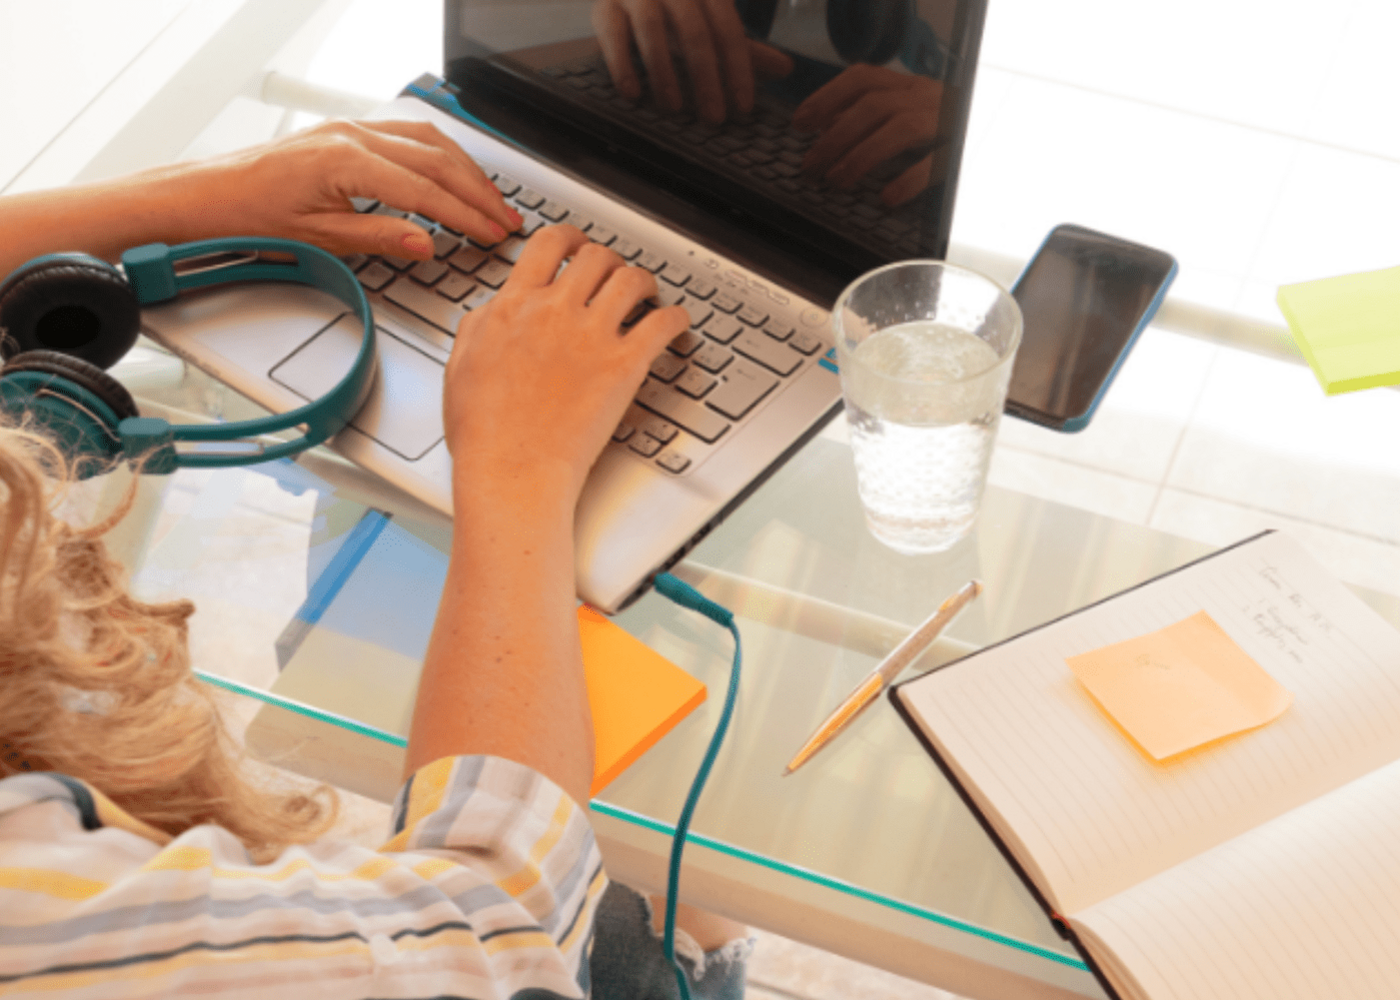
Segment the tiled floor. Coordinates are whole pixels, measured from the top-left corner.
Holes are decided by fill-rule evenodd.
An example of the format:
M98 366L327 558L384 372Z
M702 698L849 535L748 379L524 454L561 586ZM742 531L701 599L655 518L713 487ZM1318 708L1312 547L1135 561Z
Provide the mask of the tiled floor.
M1182 0L1169 8L1104 0L992 0L954 228L954 242L1024 259L1053 224L1073 220L1171 250L1182 263L1174 297L1281 324L1272 296L1280 283L1395 265L1400 254L1400 120L1392 112L1400 71L1391 51L1400 16L1392 0L1342 0L1323 6L1298 0ZM1307 369L1153 328L1141 340L1088 431L1068 437L1013 420L1005 421L991 475L995 483L1209 543L1226 543L1267 525L1291 530L1344 580L1400 594L1400 392L1385 390L1325 398ZM441 0L381 0L353 0L308 64L312 82L385 99L419 73L440 67ZM752 966L754 997L934 997L937 992L766 936ZM265 135L278 116L241 97L191 146L191 154L227 148ZM29 137L0 156L0 175L47 141L6 76L0 123ZM375 822L375 808L359 803L347 821L361 834ZM64 31L35 22L24 34L59 46ZM149 0L152 16L168 17L175 0Z

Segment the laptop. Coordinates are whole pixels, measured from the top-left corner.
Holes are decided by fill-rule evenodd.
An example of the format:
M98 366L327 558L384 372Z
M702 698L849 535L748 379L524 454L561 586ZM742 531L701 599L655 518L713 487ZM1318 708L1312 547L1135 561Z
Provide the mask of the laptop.
M659 357L589 477L576 514L577 595L597 608L614 613L645 592L653 576L676 562L840 410L840 393L828 312L842 288L862 272L900 258L945 256L986 0L957 0L932 19L910 0L735 1L747 33L788 55L794 68L781 79L761 81L754 112L712 125L686 110L667 112L646 93L630 101L615 89L591 25L589 2L445 0L445 78L425 74L371 117L430 121L469 152L527 221L523 232L488 246L422 218L436 244L433 261L348 257L375 310L380 366L374 393L353 423L331 443L338 452L442 512L451 514L451 477L441 418L442 372L461 316L487 303L507 277L530 231L564 221L657 275L659 303L686 307L693 322ZM360 336L354 317L322 292L298 287L243 286L199 292L147 311L143 322L150 337L272 411L286 411L329 389L347 368ZM799 169L816 136L792 129L792 112L809 93L855 72L869 91L910 89L925 127L851 189L837 189ZM906 191L896 205L881 193L902 177ZM395 206L363 200L360 212L399 212Z

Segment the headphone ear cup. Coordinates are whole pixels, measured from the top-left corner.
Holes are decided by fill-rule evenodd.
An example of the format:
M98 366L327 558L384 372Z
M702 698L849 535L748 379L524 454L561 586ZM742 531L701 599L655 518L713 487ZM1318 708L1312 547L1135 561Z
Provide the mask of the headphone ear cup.
M119 428L121 420L138 415L137 406L127 390L104 371L81 359L50 351L31 351L17 357L0 369L0 410L12 425L21 426L27 422L50 438L69 460L73 476L82 479L105 471L125 452Z
M913 0L828 0L826 11L828 36L839 56L848 64L861 63L883 65L898 55L904 43L906 33L915 16Z
M124 275L111 264L86 254L56 254L34 260L11 275L0 290L0 344L6 357L37 350L62 352L104 369L111 366L132 348L139 332L140 306Z
M139 411L134 399L123 385L102 369L80 358L55 351L33 349L15 357L0 370L0 376L25 371L58 375L72 382L96 396L111 409L118 422L127 418L139 416Z

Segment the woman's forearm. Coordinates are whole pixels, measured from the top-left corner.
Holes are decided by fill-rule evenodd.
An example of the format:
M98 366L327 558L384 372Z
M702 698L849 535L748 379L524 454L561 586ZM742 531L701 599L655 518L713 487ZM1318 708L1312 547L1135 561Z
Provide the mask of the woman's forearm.
M494 754L524 763L555 781L580 803L587 803L592 776L594 744L575 613L571 494L565 484L549 484L533 471L512 481L478 482L458 491L451 562L435 626L424 663L408 747L407 773L440 757L466 753Z
M22 194L0 198L0 279L33 257L60 251L80 251L114 262L126 248L152 242L178 243L190 238L200 213L189 205L189 195L194 184L193 167L162 167L118 180Z

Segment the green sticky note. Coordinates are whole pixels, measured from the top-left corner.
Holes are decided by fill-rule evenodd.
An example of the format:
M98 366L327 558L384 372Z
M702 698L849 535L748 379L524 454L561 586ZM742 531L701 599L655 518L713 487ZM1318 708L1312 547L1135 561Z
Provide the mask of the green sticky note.
M1400 267L1281 286L1276 298L1295 340L1328 395L1400 383Z

